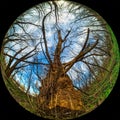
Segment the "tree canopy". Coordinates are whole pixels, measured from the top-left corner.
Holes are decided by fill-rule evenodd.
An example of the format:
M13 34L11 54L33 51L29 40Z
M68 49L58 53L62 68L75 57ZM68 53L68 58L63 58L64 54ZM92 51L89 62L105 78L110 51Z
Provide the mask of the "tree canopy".
M109 31L106 30L106 22L96 13L90 9L88 9L84 6L75 3L59 1L60 2L53 1L49 1L51 2L44 3L36 6L24 13L19 17L15 21L7 33L4 40L3 45L4 50L3 53L5 57L6 67L6 71L8 75L12 77L21 84L24 84L25 90L30 92L30 90L36 93L38 93L37 87L41 85L41 81L46 75L50 67L54 68L53 67L53 63L56 59L57 65L59 60L63 66L65 71L70 77L73 82L74 86L80 88L89 83L92 79L96 79L95 78L98 73L98 70L103 70L108 71L103 65L105 57L106 58L110 55L109 51L110 47L110 42Z
M68 1L50 1L37 5L23 13L13 23L6 34L3 42L1 50L2 58L4 62L2 62L2 68L5 72L6 76L11 79L19 85L19 88L23 90L24 92L33 96L40 96L40 99L44 94L51 96L50 91L55 91L59 90L54 87L60 87L60 81L66 81L68 85L73 91L76 90L80 91L86 94L84 89L88 87L95 81L100 77L101 73L110 73L108 66L111 58L112 44L112 39L111 34L108 28L108 25L104 19L97 13L91 9L83 5ZM78 92L75 91L75 94L78 95ZM104 75L100 78L103 80Z

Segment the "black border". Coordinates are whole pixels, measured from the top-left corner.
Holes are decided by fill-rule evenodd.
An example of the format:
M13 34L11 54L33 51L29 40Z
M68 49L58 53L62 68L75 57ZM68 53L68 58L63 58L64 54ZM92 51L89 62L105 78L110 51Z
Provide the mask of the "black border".
M11 0L0 0L0 46L1 44L5 34L14 20L22 13L26 10L39 3L43 1L41 0L15 0L17 1ZM113 0L112 1L108 0L79 0L79 2L91 8L100 14L108 23L111 27L115 35L120 47L120 42L119 44L120 38L120 24L119 11L120 13L119 1ZM120 87L119 89L120 82L119 77L120 79L120 74L114 88L108 98L97 108L93 111L86 115L81 117L82 118L77 118L80 120L102 120L106 119L113 120L119 120L120 118L120 109L119 111L120 105ZM40 117L37 117L37 116L30 113L20 106L11 96L7 90L5 86L0 72L0 119L10 119L14 120L18 119L27 120L35 120L39 119L40 120Z

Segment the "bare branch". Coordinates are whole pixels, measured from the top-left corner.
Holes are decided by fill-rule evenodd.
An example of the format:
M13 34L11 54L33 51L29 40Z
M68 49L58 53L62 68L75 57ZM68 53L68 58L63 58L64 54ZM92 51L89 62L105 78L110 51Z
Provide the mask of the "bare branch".
M71 31L70 29L65 36L63 40L64 42L66 40L69 35Z
M102 69L108 72L110 71L105 68L97 64L90 63L85 61L83 61L84 63L97 67Z
M55 1L52 1L53 4L55 8L55 17L57 27L58 25L58 18L59 20L58 16L59 18L58 11L58 7Z
M83 51L86 47L87 43L89 39L89 37L90 29L88 27L87 32L87 36L82 49L81 51Z
M16 53L15 55L11 57L11 56L7 54L3 54L8 56L12 59L10 59L6 68L7 70L9 68L17 55L21 52L27 48L27 46L25 46L25 47L21 49L17 52Z
M74 85L72 86L84 94L88 96L90 95L84 91L76 86Z
M102 54L97 53L99 54L95 53L91 53L91 54L84 56L83 60L84 59L92 56L103 56L107 54L103 53L105 54L100 53Z
M50 57L48 49L46 36L45 27L45 20L47 17L52 11L51 11L47 13L44 17L42 21L42 30L44 43L45 44L46 54L49 61L50 65L52 65L52 61Z
M37 53L35 53L31 55L30 54L37 48L37 44L34 49L29 52L25 55L20 58L18 59L20 60L15 61L15 62L12 66L12 67L6 69L5 71L8 76L10 76L13 71L19 63L19 62L24 60L36 54Z
M3 54L10 57L11 58L15 60L18 60L22 62L29 63L29 64L42 64L42 65L50 65L42 62L33 62L33 61L23 60L19 58L17 58L13 56L8 54ZM30 55L29 58L35 54ZM36 54L36 53L35 53ZM28 57L27 58L28 58Z
M22 21L16 20L15 23L16 24L18 25L19 24L32 25L38 27L39 28L43 27L41 25L32 23L33 22Z
M89 30L88 28L88 33L83 47L79 54L73 59L69 62L65 64L67 65L63 66L66 68L66 73L74 64L75 63L82 60L84 58L84 54L85 55L93 49L95 48L98 43L98 38L95 43L89 47L86 46L87 42L89 38Z

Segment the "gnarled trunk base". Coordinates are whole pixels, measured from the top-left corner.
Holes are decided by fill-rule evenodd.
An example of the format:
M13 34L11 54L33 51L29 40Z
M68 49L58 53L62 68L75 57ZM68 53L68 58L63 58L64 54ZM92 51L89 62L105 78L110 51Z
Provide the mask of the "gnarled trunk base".
M58 107L56 106L67 108L65 109L76 110L83 110L84 108L84 106L81 100L81 92L75 89L74 88L72 82L69 77L68 75L64 75L66 76L62 76L58 78L56 78L58 80L55 80L55 76L53 78L53 76L48 78L48 77L43 81L40 93L42 93L39 96L39 104L41 104L43 108L54 109L52 108ZM53 83L54 82L56 83Z

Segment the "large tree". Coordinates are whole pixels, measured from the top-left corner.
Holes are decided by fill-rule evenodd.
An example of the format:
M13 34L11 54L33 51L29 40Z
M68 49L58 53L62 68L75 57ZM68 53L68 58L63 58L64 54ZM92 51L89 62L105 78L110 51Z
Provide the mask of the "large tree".
M105 62L109 61L110 55L111 43L111 39L107 30L107 24L98 14L82 5L76 3L56 1L49 1L36 6L24 13L19 17L15 21L7 33L4 39L1 52L3 56L5 69L5 73L9 79L10 77L19 84L24 86L24 91L27 93L36 95L38 99L38 108L41 109L49 108L50 109L54 108L58 106L67 108L73 110L83 110L84 105L81 100L81 92L86 93L82 89L85 87L91 85L89 84L98 78L99 72L109 72L105 66Z

